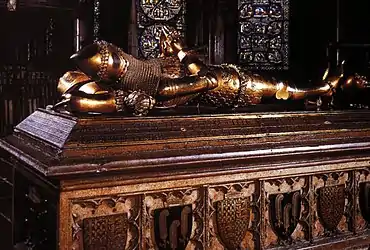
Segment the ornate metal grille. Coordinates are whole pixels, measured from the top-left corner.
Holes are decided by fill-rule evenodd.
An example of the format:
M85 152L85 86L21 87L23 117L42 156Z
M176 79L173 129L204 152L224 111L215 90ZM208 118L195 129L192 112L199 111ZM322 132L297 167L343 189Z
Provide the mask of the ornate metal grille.
M136 4L137 12L137 16L139 47L139 56L146 58L153 58L159 56L159 39L161 27L166 26L173 30L175 30L184 36L185 28L185 0L137 0Z
M239 0L239 29L238 40L239 62L250 69L267 70L284 70L288 69L288 39L289 17L289 0Z

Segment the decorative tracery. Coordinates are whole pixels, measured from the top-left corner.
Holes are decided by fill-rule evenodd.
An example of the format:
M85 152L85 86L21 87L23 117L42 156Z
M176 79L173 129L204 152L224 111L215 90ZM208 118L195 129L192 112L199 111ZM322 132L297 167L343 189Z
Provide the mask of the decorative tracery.
M289 9L289 0L241 0L239 3L239 37L238 41L239 57L239 62L244 65L252 69L265 70L284 70L288 68L288 43Z
M163 26L167 27L171 30L175 30L184 36L185 28L185 0L137 0L137 20L139 32L139 56L146 58L154 58L159 56L159 44L160 32Z

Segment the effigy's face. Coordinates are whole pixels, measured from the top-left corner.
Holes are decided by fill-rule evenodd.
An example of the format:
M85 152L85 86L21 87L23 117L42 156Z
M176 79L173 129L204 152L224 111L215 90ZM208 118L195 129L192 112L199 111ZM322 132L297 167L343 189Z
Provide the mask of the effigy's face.
M128 61L123 58L123 53L120 49L113 45L102 41L87 46L75 54L71 57L76 63L79 69L83 72L91 77L95 80L110 82L116 82L121 80L121 79L127 71L129 65Z

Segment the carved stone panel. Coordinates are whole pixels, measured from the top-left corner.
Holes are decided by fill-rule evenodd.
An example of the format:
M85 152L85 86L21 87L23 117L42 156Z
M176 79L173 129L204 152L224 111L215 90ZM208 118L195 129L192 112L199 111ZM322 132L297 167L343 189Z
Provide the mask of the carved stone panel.
M256 182L249 182L245 183L228 184L217 186L213 186L208 189L209 194L208 205L208 222L206 226L208 235L208 249L258 249L258 242L255 241L258 239L258 222L259 218L258 211L258 202L259 193L256 189Z
M313 238L319 238L334 235L340 233L348 232L351 222L351 195L349 195L351 186L351 177L349 173L345 173L331 173L319 175L313 177L314 205L315 210L313 228Z
M143 249L177 249L181 250L198 249L203 249L203 227L204 209L203 189L198 189L190 188L188 189L174 190L157 193L148 193L144 195L143 214Z
M294 178L287 178L283 179L267 180L263 182L264 205L262 210L263 214L262 225L262 234L263 246L267 248L279 246L288 246L308 241L309 237L309 220L310 216L309 203L309 177L296 177Z
M356 192L355 190L356 197L355 220L355 232L362 231L368 229L370 222L370 169L365 169L356 172L356 186L355 184Z
M139 227L140 209L140 196L116 196L112 197L103 197L94 199L78 200L72 201L72 225L73 239L72 250L119 249L137 249L139 245L140 233Z

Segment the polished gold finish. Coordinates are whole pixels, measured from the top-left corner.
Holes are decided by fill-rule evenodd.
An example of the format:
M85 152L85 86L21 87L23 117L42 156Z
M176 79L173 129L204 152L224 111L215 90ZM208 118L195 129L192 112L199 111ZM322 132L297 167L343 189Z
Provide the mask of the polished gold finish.
M125 59L124 53L117 47L104 41L100 41L84 48L79 52L71 56L71 59L75 60L80 70L86 74L97 80L109 82L113 82L120 81L126 72L129 66L129 62Z
M265 99L288 100L296 100L326 96L334 98L334 94L339 87L344 90L369 88L369 81L364 77L356 75L344 79L343 62L337 75L331 75L328 68L322 79L315 87L302 89L287 81L280 81L249 72L238 66L226 64L220 65L206 65L191 51L185 49L185 44L177 33L172 33L165 27L161 35L160 45L162 53L160 58L145 61L134 58L112 44L101 41L86 47L71 57L75 60L79 68L83 73L76 71L67 73L59 80L58 91L63 95L63 99L56 105L56 109L62 106L74 112L92 112L99 113L126 112L141 116L146 114L154 108L168 108L186 104L190 102L201 105L217 107L245 107L262 103Z
M160 38L161 55L162 57L166 56L170 56L174 54L177 54L178 52L183 50L185 46L184 43L176 31L172 32L165 26L163 26Z
M99 88L100 87L96 84L91 85L92 80L85 74L79 71L68 71L60 78L58 84L57 89L59 93L63 95L76 89L78 90L79 89L84 92L90 94L94 94ZM90 88L83 85L89 84ZM92 86L94 85L95 87Z
M112 94L99 94L89 95L87 94L83 96L74 96L72 95L70 99L70 108L72 112L86 112L109 113L113 113L117 111L117 109L114 95Z
M68 107L70 111L75 112L91 112L108 113L112 113L116 111L116 103L114 94L109 88L99 85L83 73L79 71L69 71L64 74L59 80L57 89L62 95L62 99L56 106L66 105L68 102Z
M217 82L207 77L190 76L179 79L166 79L161 82L159 86L157 97L160 98L172 98L178 96L193 94L199 93L204 91L209 90L217 86Z

